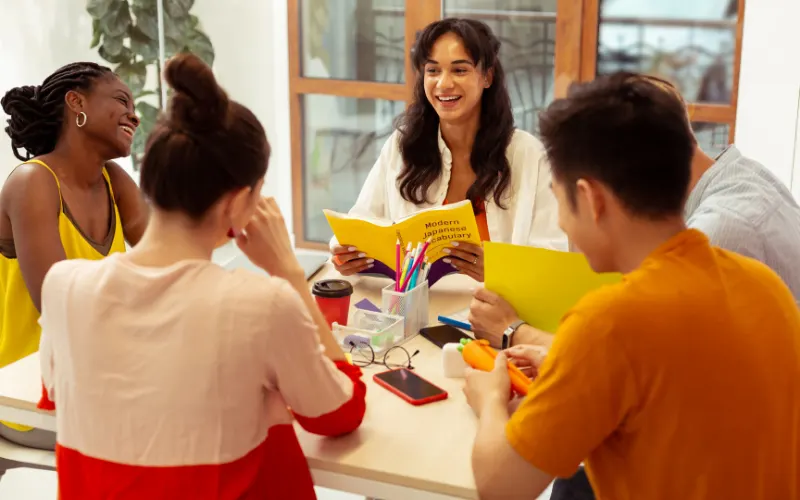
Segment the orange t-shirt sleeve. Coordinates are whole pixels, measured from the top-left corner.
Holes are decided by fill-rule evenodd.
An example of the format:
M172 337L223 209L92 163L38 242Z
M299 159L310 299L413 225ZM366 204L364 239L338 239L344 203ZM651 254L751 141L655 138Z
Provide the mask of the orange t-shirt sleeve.
M569 313L561 323L550 351L527 397L512 416L506 428L507 439L518 454L540 470L557 477L569 477L597 446L620 426L630 408L634 406L636 397L634 376L624 354L613 338L613 320L607 316L611 311L593 313L584 309Z

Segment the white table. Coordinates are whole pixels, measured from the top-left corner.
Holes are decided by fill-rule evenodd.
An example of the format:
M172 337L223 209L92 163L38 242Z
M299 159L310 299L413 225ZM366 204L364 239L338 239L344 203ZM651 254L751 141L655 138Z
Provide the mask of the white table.
M0 420L13 422L55 432L56 424L54 412L39 410L36 406L40 398L42 389L41 380L40 358L38 352L0 369Z
M417 373L449 392L447 400L419 407L412 406L373 382L372 375L386 369L378 364L364 370L367 387L367 414L359 431L347 437L331 440L307 433L296 425L297 433L317 484L329 488L384 499L413 500L417 499L436 500L454 498L477 499L471 466L471 453L477 421L462 392L463 380L444 378L440 349L420 336L403 345L411 354L419 348L420 352L412 361ZM455 312L465 308L477 283L466 277L453 275L437 283L431 291L429 310L432 324L438 314ZM380 291L390 281L376 278L356 278L353 302L366 298L380 305Z

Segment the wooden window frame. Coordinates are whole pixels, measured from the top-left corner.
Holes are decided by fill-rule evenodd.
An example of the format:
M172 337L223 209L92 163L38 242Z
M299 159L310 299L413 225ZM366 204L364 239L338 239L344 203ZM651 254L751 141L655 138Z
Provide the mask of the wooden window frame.
M731 102L727 104L697 103L689 103L689 114L693 122L704 122L724 124L729 125L729 135L728 142L733 144L735 137L735 126L738 98L738 94L745 9L745 0L738 0L738 13L734 51L734 59L733 78L731 94ZM581 54L582 65L580 75L580 81L590 81L595 78L597 69L598 41L600 22L599 0L584 0Z
M304 96L309 94L366 99L378 99L408 102L413 84L315 78L302 76L301 61L303 57L300 9L301 0L288 0L289 89L291 152L293 229L296 247L321 250L328 250L328 244L306 240L305 229L304 162L304 134L302 101ZM438 3L422 0L406 0L405 46L406 50L405 61L407 82L410 68L408 34L414 23L409 23L409 13L431 15L430 9L419 9L420 4L434 5ZM408 10L408 4L414 4L412 10Z

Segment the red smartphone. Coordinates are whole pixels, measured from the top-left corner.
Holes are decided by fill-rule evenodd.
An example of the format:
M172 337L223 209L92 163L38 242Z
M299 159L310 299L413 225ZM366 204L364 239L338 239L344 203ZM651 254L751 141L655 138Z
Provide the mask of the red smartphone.
M449 396L447 392L424 379L412 371L405 368L401 368L375 374L373 378L375 382L406 401L411 404L418 406L446 399Z

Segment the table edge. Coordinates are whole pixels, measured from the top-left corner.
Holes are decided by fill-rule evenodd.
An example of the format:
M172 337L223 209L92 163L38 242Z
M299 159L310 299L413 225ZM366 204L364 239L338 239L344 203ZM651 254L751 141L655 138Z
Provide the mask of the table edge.
M378 482L380 483L392 485L465 499L477 499L477 490L462 487L446 485L440 482L412 478L396 474L383 472L362 467L343 464L339 462L331 462L312 457L306 456L309 468Z

